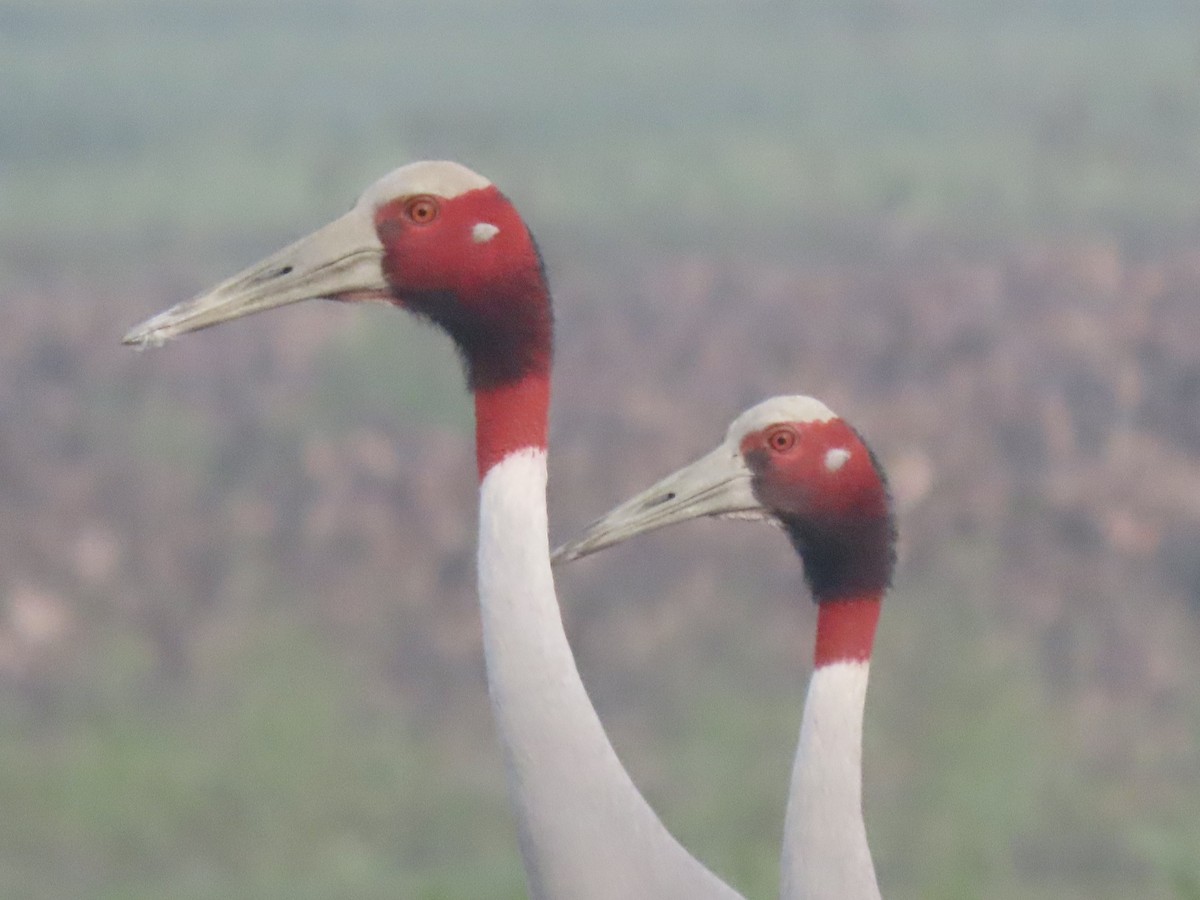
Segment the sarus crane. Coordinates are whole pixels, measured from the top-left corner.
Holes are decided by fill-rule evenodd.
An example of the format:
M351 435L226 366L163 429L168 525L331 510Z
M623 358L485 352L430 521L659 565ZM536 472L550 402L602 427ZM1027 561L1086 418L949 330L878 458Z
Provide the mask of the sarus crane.
M882 600L893 576L896 531L884 471L857 432L820 401L807 396L781 396L764 401L737 416L718 448L610 511L554 554L555 561L576 559L652 529L702 516L768 519L783 527L802 561L805 577L818 608L813 671L805 702L786 809L781 864L781 896L786 900L874 900L880 896L862 814L862 739L864 706L872 648Z
M531 897L570 900L735 898L740 896L682 848L643 798L619 760L586 693L564 631L550 566L546 503L547 421L553 336L551 300L543 265L529 230L511 202L485 178L457 163L427 160L399 168L366 189L350 212L204 293L149 319L125 335L127 345L155 345L185 333L308 298L388 302L435 323L449 333L460 351L474 398L479 496L478 582L489 693L505 759L509 798L515 807L520 847Z

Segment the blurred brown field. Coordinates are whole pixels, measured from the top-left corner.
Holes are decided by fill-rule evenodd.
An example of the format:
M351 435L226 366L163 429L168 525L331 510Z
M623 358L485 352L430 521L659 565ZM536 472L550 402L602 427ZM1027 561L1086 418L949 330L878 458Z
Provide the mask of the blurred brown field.
M245 321L139 355L117 345L124 328L346 209L358 189L392 166L422 156L453 156L487 173L513 197L540 239L555 290L558 340L551 452L551 534L563 540L616 501L710 446L742 407L777 392L815 393L861 428L886 465L901 518L901 570L882 621L867 712L865 815L887 897L1200 898L1200 283L1200 223L1193 182L1200 165L1200 18L1180 3L1119 4L1100 16L1068 4L662 4L294 4L280 15L257 3L0 2L0 194L0 797L0 892L12 897L520 897L524 888L485 696L474 590L474 487L469 404L446 339L390 311L315 304ZM764 527L695 522L560 571L559 594L586 683L633 775L684 842L751 897L774 895L784 792L808 669L813 613L787 541Z

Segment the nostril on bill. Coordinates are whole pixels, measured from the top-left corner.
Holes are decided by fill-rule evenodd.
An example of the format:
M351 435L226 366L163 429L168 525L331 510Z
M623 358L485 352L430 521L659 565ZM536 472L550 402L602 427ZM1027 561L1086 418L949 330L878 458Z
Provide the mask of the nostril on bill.
M292 265L286 265L261 273L253 278L253 283L260 283L278 278L290 273L294 270Z

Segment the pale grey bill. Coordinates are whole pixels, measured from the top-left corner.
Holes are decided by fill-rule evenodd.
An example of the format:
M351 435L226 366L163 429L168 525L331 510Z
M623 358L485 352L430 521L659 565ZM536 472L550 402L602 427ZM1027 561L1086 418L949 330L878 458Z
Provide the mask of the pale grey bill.
M552 555L552 563L571 561L617 544L638 534L690 519L709 516L758 517L766 512L753 493L751 473L737 450L723 446L659 481L653 486L618 506L588 527L580 537L557 548Z
M382 270L383 250L370 217L357 209L266 258L213 288L152 317L132 329L123 337L122 344L141 346L158 346L177 336L237 318L303 300L321 298L358 299L382 299L387 297L389 288Z

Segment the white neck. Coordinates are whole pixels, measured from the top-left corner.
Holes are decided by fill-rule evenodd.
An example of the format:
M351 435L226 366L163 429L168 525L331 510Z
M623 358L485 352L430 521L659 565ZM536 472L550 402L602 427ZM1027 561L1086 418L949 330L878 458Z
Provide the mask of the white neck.
M781 879L782 900L876 900L880 897L862 815L862 741L864 708L870 661L839 661L816 668L812 676L805 705L786 812Z
M544 451L529 449L509 455L490 469L481 483L478 570L484 644L491 701L505 756L510 798L516 808L521 845L531 897L568 900L701 900L739 896L684 850L655 815L622 766L585 691L564 631L551 573L545 500L546 462Z

